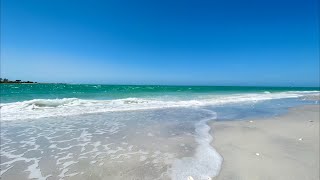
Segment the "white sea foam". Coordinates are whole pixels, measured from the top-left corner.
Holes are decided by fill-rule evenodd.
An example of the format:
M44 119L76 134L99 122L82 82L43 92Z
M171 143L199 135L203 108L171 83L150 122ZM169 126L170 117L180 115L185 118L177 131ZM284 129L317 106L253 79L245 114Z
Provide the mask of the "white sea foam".
M218 175L221 167L222 161L223 160L221 156L210 144L213 138L209 133L210 129L211 128L207 125L207 121L211 120L216 118L216 114L213 112L208 110L204 110L212 114L212 116L208 118L204 119L200 121L195 125L196 137L196 141L198 142L198 146L195 153L194 157L186 157L177 160L173 163L171 171L171 176L172 180L185 180L189 178L187 177L192 177L196 180L207 180Z
M52 99L37 99L26 101L10 103L5 103L1 104L1 120L4 121L32 119L47 117L77 115L82 114L104 112L133 110L154 109L159 108L182 107L214 105L231 103L254 102L274 99L289 98L297 98L306 95L319 93L319 91L289 91L291 92L273 93L262 93L240 94L213 96L209 98L201 98L193 100L175 100L175 101L159 98L155 99L131 98L111 100L87 100L74 98Z

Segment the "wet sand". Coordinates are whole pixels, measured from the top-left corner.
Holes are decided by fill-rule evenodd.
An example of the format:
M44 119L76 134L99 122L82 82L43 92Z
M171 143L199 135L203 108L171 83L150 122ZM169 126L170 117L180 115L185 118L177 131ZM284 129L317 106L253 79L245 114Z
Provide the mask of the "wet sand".
M211 132L214 139L212 144L218 152L222 155L224 159L220 173L215 179L220 180L246 180L250 179L269 180L303 180L301 179L315 180L319 180L319 113L320 109L319 105L311 105L290 109L288 114L277 117L264 119L256 119L241 121L219 121L211 122L210 125L212 128Z
M181 166L171 167L174 162L181 159L183 165L185 157L193 157L198 144L195 138L195 124L198 120L211 118L210 114L198 110L173 108L171 109L164 109L141 111L115 112L45 118L27 121L1 122L0 167L1 180L21 180L28 179L51 180L63 179L78 180L103 180L107 179L114 180L130 179L151 180L170 180L172 174L179 176ZM183 121L177 117L184 117Z

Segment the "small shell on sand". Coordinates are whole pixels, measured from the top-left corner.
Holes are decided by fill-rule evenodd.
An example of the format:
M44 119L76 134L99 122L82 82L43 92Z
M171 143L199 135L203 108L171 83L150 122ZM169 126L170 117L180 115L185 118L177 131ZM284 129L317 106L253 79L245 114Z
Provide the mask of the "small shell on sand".
M207 177L203 178L203 177L200 179L207 180L212 180L212 178L211 177ZM188 176L187 180L194 180L192 176Z
M302 141L303 139L304 138L299 138L299 141Z
M260 154L258 153L254 154L257 156L260 156Z
M187 180L195 180L190 176L188 176Z

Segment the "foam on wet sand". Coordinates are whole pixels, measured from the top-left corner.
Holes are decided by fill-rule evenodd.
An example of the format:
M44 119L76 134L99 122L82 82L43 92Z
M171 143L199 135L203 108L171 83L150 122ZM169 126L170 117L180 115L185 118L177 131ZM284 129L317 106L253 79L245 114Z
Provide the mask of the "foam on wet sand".
M138 179L143 177L145 179L170 179L170 166L177 160L187 157L191 157L195 154L194 150L199 145L196 141L194 132L195 128L195 123L200 119L206 119L211 118L211 114L195 109L169 109L165 110L156 110L128 112L120 112L96 114L69 117L58 117L54 119L47 118L30 121L3 122L1 132L1 178L10 180L15 179L78 179ZM183 122L176 117L184 117ZM204 147L210 146L208 141ZM183 116L188 113L187 117ZM148 133L152 132L152 136Z
M265 111L272 111L276 108L286 108L295 97L300 102L304 93L288 92L286 93L277 93L251 94L224 96L208 99L173 101L135 99L107 100L98 101L94 100L66 99L26 101L6 104L1 106L1 149L0 153L1 159L1 179L8 179L75 179L79 180L84 179L166 179L183 180L192 178L198 180L214 178L220 172L222 157L211 145L212 139L210 128L207 123L220 115L226 119L230 118L229 114L239 117L244 117L257 114L263 115ZM255 157L262 158L267 154L259 149L252 152ZM299 135L294 142L304 142L309 140L306 136ZM315 103L304 99L301 103ZM259 103L267 100L275 100L269 103ZM308 123L313 123L315 120L309 118ZM283 99L284 104L279 103L278 99ZM253 121L248 123L252 126L257 122ZM222 136L219 140L225 140Z

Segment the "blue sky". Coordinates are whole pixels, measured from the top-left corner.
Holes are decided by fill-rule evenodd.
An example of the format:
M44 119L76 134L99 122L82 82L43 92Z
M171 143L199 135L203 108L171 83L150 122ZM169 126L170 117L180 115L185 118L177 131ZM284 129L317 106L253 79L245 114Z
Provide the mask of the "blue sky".
M120 0L95 1L65 0L44 1L40 0L3 0L1 6L1 76L6 78L50 82L92 83L127 84L165 84L188 85L261 85L292 86L319 86L319 28L318 20L319 12L317 0L210 0L206 1L186 0L182 1L163 0L159 1L141 0L130 1Z

